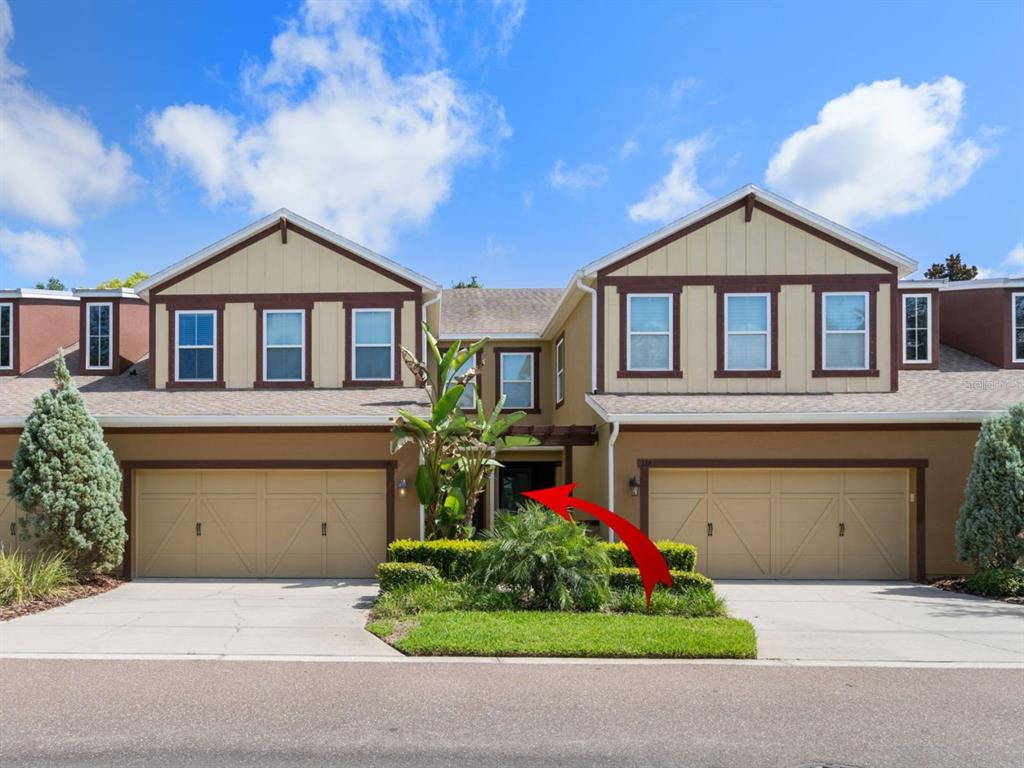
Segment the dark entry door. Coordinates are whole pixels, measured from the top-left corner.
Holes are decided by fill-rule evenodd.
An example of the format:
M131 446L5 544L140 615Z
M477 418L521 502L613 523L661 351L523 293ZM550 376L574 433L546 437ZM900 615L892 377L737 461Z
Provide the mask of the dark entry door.
M554 486L556 481L555 472L557 464L553 462L508 462L499 472L499 489L498 511L517 509L527 500L520 494L524 491L537 490Z

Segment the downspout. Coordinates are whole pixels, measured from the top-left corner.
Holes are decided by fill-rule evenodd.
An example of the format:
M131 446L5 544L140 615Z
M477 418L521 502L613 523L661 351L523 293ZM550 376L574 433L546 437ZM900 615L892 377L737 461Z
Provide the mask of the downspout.
M597 393L597 391L597 294L596 289L586 285L580 277L576 282L576 286L591 295L591 384L590 393Z
M421 309L421 329L427 318L427 310L429 306L440 301L442 295L440 290L435 297L422 304ZM419 537L421 541L425 540L425 510L424 506L421 502L419 505ZM422 336L421 350L426 358L427 339L425 330L421 330Z
M610 422L611 429L608 442L608 475L607 479L608 485L607 491L608 501L607 499L608 510L614 513L615 509L615 501L614 480L615 458L614 448L619 432L619 421ZM609 527L608 530L608 541L614 544L615 539L613 530Z

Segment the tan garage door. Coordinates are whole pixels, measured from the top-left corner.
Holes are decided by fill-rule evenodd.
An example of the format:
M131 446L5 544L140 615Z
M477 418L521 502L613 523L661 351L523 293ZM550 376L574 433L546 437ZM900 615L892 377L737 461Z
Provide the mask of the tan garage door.
M285 470L251 471L136 470L134 477L134 532L135 574L140 577L370 577L385 556L386 538L385 472L377 470L337 470L327 471Z
M652 538L685 541L698 547L698 568L713 578L876 579L908 579L909 471L902 469L851 469L837 470L799 469L767 470L740 469L732 470L652 469L649 476L649 533Z
M34 545L30 542L20 538L18 519L23 516L20 509L8 494L8 483L12 471L8 469L0 469L0 548L7 552L17 550L23 553L34 551Z

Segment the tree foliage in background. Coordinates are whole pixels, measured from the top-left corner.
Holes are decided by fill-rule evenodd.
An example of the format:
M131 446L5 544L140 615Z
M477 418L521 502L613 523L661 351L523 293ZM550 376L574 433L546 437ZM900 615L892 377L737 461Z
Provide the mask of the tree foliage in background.
M956 540L960 559L971 563L976 569L1007 568L1015 565L1024 554L1024 403L1013 406L1007 415L990 418L984 422L976 446L972 470L968 480L956 530Z
M510 447L536 445L537 439L527 435L506 435L512 426L526 416L524 412L502 413L505 397L501 398L491 413L486 413L479 397L473 418L467 417L458 404L467 385L477 377L478 369L472 366L460 374L456 373L482 349L488 340L483 339L465 348L457 341L442 355L428 325L424 322L423 327L434 366L419 360L405 347L401 348L403 360L427 395L432 410L428 417L421 418L402 408L392 430L391 452L396 453L407 444L415 444L421 453L415 484L419 502L424 505L427 538L471 538L474 532L472 521L474 507L490 476L500 465L496 458L496 453Z
M105 441L99 424L87 411L83 399L72 381L61 351L54 365L55 388L36 397L32 411L26 421L15 456L9 485L10 495L27 514L22 521L21 536L37 538L43 546L64 552L79 571L108 571L121 563L126 539L125 518L121 508L121 473L114 455Z
M117 277L105 281L96 286L97 289L108 289L131 288L149 277L148 273L141 271L135 271L123 280Z
M44 283L42 282L38 282L35 287L38 289L61 291L67 290L65 285L59 278L52 276Z
M976 278L979 271L978 267L966 264L962 261L960 253L948 255L944 262L934 263L923 275L928 279L947 279L951 281L962 281Z
M469 281L461 280L452 282L452 289L478 288L484 287L479 282L477 276L473 275Z

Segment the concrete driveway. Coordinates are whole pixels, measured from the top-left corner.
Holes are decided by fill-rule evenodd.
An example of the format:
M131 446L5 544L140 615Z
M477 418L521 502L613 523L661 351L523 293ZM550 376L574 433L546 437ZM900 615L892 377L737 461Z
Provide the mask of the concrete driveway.
M727 600L730 614L750 620L757 631L759 658L817 662L962 663L1024 665L1024 606L953 593L913 583L883 582L719 581L716 588Z
M0 623L0 655L108 655L232 657L401 657L396 651L364 630L367 611L377 593L376 582L367 580L137 580L98 596L77 601L48 611Z

